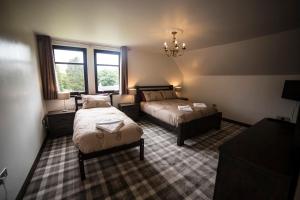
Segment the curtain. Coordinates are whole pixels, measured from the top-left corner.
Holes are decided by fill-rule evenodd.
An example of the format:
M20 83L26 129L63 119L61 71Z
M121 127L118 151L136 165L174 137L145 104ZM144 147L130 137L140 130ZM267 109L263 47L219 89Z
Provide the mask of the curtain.
M122 46L121 49L121 94L128 94L128 47L124 46Z
M53 99L57 99L57 88L55 76L54 62L52 46L51 38L49 36L43 35L38 35L36 36L37 40L37 44L39 59L40 68L42 83L43 95L44 99L48 100Z

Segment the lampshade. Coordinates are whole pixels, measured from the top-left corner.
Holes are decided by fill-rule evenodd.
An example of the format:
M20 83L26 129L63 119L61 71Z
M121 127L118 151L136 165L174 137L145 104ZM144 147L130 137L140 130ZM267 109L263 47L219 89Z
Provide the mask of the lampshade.
M130 95L136 95L136 89L134 88L129 88L128 91Z
M173 88L175 88L175 91L180 92L182 88L181 86L177 86Z
M63 100L70 99L70 92L58 92L58 98L59 100Z

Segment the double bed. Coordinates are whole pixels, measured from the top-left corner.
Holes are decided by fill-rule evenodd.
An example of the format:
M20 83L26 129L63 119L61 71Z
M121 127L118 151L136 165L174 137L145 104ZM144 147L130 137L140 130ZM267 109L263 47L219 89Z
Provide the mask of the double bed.
M88 107L85 107L85 104L81 102L83 97L79 96L75 96L76 113L74 121L73 132L73 141L78 150L79 165L80 169L81 179L85 180L84 160L93 158L126 149L131 148L138 146L140 147L140 160L144 160L144 141L142 137L143 131L133 120L128 117L122 112L116 108L112 106L111 95L108 98L110 102L96 101L90 101ZM96 123L100 121L106 120L107 119L115 119L122 121L123 125L117 132L112 133L108 133L102 130L96 129ZM98 98L98 97L104 97L100 95L92 95ZM78 108L83 107L83 110Z
M184 140L195 136L208 131L212 129L220 129L221 125L222 113L217 111L217 109L209 106L205 108L198 108L193 106L193 102L191 102L185 99L178 98L174 93L172 84L167 86L136 86L136 102L140 104L140 109L143 114L148 116L153 122L166 128L171 129L175 131L177 135L177 145L181 147L184 143ZM178 106L185 106L188 105L192 108L191 112L182 111L178 110ZM144 96L146 95L152 95L152 99ZM159 93L163 94L160 98Z

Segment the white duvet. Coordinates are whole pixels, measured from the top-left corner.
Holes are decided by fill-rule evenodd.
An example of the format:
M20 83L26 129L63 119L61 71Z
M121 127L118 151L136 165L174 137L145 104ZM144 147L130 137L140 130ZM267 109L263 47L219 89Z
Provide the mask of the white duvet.
M106 149L124 144L128 144L139 140L143 134L143 130L132 120L128 117L122 112L115 108L116 107L111 106L111 107L84 109L77 110L74 121L73 141L80 151L84 153L89 153L101 150ZM124 125L118 132L114 133L107 133L96 128L96 123L104 119L116 119L123 120Z

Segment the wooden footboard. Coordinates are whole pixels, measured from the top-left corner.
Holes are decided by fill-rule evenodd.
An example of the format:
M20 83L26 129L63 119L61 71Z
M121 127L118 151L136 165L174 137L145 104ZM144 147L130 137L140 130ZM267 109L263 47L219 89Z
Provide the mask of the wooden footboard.
M202 133L204 133L212 129L220 129L221 127L222 115L221 111L216 113L208 116L193 120L192 121L180 124L176 129L177 135L177 144L178 146L182 146L184 144L184 140L198 135Z
M79 165L81 180L83 180L86 178L85 173L84 165L84 161L90 159L95 158L100 156L109 154L124 150L135 147L139 146L140 148L140 160L144 160L144 140L142 137L140 140L132 143L119 146L108 149L103 150L86 154L81 152L79 149L78 153L78 157Z
M146 113L142 114L145 115L153 122L165 128L175 132L177 135L177 144L178 146L182 146L184 144L184 140L199 135L208 131L212 129L221 129L222 114L221 112L217 112L217 113L197 119L184 123L181 124L177 127L173 126L158 119Z

